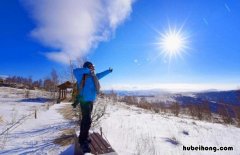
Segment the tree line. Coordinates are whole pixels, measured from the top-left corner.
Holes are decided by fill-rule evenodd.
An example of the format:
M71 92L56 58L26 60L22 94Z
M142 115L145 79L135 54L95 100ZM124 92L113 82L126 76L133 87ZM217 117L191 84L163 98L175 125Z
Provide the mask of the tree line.
M59 77L55 69L52 69L50 76L46 77L47 78L37 80L33 80L31 76L26 78L27 77L17 76L11 76L6 78L4 82L5 85L8 86L19 88L34 89L42 89L48 91L55 91L57 90L57 86L59 83Z

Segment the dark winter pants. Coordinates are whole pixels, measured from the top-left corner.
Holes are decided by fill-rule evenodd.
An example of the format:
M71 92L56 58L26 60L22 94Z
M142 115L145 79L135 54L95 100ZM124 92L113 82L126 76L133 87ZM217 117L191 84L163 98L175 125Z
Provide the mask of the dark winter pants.
M93 107L93 102L83 102L85 103L80 103L82 115L82 118L80 128L79 143L82 144L87 141L88 136L90 127L91 127L91 122L92 122L91 118L91 114Z

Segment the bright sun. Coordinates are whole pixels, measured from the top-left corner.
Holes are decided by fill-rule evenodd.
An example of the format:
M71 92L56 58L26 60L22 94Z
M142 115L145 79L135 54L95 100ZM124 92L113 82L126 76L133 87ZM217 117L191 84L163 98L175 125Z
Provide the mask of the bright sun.
M172 56L173 57L181 56L186 50L187 46L187 38L181 31L181 29L179 30L169 28L168 32L166 32L162 34L159 35L161 35L157 44L158 44L161 49L161 53L165 56L169 58L171 60Z
M180 36L177 34L172 34L165 36L163 39L162 43L164 47L163 48L167 51L173 53L180 51L181 47L182 49L183 43L181 36Z

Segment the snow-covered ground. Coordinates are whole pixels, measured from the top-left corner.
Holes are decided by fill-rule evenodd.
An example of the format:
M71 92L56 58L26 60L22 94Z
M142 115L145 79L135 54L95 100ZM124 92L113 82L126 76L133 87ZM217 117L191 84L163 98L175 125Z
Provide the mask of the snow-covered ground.
M228 126L189 119L170 116L165 116L134 107L119 103L109 103L105 117L101 122L101 125L103 129L103 132L115 150L121 155L132 155L136 154L147 155L173 155L182 154L186 155L205 154L219 154L240 155L240 129L233 126ZM191 146L196 147L200 145L206 147L214 147L218 148L223 147L233 147L233 151L183 151L183 146L187 147Z
M50 95L45 92L39 91L30 91L30 95L31 99L24 99L25 94L25 90L9 88L0 88L0 116L2 121L0 123L0 154L4 154L8 155L13 154L40 154L38 155L47 154L52 155L59 154L65 150L67 146L63 147L58 145L54 143L54 140L59 137L64 129L68 129L73 127L73 123L71 121L64 119L62 115L58 113L58 109L62 108L65 104L56 104L48 107L47 104L51 104L46 98ZM37 119L35 119L35 108L37 111Z
M240 149L240 128L213 123L177 117L158 114L121 103L105 99L100 99L94 104L104 103L108 103L106 113L100 122L100 126L96 127L92 130L98 131L101 125L104 135L119 155L176 155L215 154L220 154L239 155ZM0 134L19 120L18 124L0 136L0 154L28 154L71 155L73 152L73 145L61 146L53 142L57 138L61 135L64 130L75 128L73 121L65 119L58 111L71 103L54 104L47 109L49 102L45 99L49 95L41 91L30 91L30 99L24 99L25 91L11 88L0 88ZM190 146L198 147L200 145L206 147L233 147L233 151L183 151L183 146L189 147ZM37 119L34 118L35 109L37 109Z

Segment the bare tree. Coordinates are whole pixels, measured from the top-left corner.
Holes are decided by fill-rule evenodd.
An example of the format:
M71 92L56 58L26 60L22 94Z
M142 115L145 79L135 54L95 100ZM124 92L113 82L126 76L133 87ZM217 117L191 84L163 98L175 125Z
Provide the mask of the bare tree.
M137 104L137 108L138 107L149 110L153 108L152 107L151 103L148 102L145 97L141 97L139 103Z
M57 86L59 82L58 74L57 73L55 69L52 69L51 74L52 87L52 91L51 89L52 93L53 99L56 99Z
M118 98L117 93L114 92L114 90L111 90L109 94L109 98L110 98L115 102L117 102Z
M79 58L75 61L74 61L70 59L69 61L69 65L65 68L62 70L60 75L59 80L61 83L66 81L70 81L72 83L76 83L75 76L74 78L73 71L74 69L79 67L83 67L82 66L85 60L85 58Z
M204 115L204 117L206 120L210 120L212 117L211 108L210 110L210 105L209 101L204 101L202 105L202 111Z
M164 115L167 111L166 104L164 102L158 101L158 103L156 103L157 107L158 108L159 108L162 113L163 111ZM154 105L155 105L155 104L154 103Z
M179 103L175 102L171 105L171 107L170 108L172 112L175 116L178 116L180 112L180 107Z
M198 118L196 119L202 120L203 118L202 105L200 104L195 104L191 103L188 105L188 109L190 114L193 118Z
M27 80L27 86L30 88L32 88L32 85L33 81L31 75Z
M74 79L73 69L75 68L73 63L70 59L69 66L69 77L71 82L74 83L75 83L75 77Z
M220 104L222 105L219 105L217 110L218 112L218 113L222 119L223 123L228 124L234 123L233 122L233 120L230 113L229 112L229 108L231 108L226 106L228 105L224 104Z
M53 86L52 88L53 84L50 78L45 78L43 82L43 86L46 91L52 91L52 90Z
M239 105L235 105L233 108L235 115L236 121L239 128L240 126L240 106Z
M136 97L134 96L124 96L120 101L127 103L129 105L137 105L138 103L138 101Z

